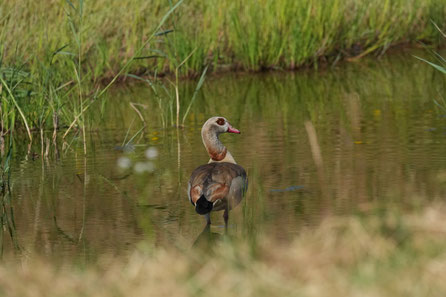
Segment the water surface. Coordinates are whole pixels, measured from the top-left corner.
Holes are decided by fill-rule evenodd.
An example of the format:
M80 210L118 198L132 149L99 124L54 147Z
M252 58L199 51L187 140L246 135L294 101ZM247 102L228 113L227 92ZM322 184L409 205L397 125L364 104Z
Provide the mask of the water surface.
M190 173L208 160L200 135L201 126L207 118L217 115L225 116L233 126L242 131L242 135L224 135L220 138L249 175L249 189L243 202L230 213L229 234L242 239L262 234L281 240L290 240L303 228L312 228L326 216L345 215L366 210L372 205L396 205L403 210L415 202L421 205L446 196L446 112L436 105L444 91L444 78L409 54L397 53L380 59L372 58L317 71L279 72L264 74L229 74L208 78L192 108L184 129L163 127L161 117L170 115L167 109L161 111L154 95L147 86L134 84L114 90L101 114L99 108L91 118L92 130L88 133L86 157L83 153L82 137L72 134L64 146L60 140L58 159L51 146L49 158L40 157L40 143L31 149L38 153L33 158L17 143L14 152L11 195L12 211L8 210L10 222L15 229L13 242L6 227L2 233L4 254L12 254L19 248L19 256L38 254L54 258L90 260L100 256L126 253L142 242L153 247L181 244L192 245L204 226L204 219L195 213L187 198L187 183ZM212 232L223 233L222 212L213 214ZM143 124L129 103L145 104L140 110L148 126L137 135ZM186 82L180 91L188 101L195 87L194 82ZM119 168L118 163L128 159L131 163L130 169ZM147 159L145 152L149 148L158 153ZM124 151L121 146L136 134Z

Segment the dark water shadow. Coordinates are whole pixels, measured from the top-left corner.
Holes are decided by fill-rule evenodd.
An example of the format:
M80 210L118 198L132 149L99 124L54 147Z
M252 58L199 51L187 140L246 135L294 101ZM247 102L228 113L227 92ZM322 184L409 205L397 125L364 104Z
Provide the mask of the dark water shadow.
M199 248L197 249L209 250L209 248L222 241L227 235L227 231L226 229L224 234L222 234L211 231L211 226L210 224L206 224L204 228L195 240L191 248L195 249Z
M4 251L8 241L6 233L9 234L10 242L15 253L20 254L22 250L18 242L14 212L14 208L12 204L12 196L11 179L10 162L11 156L12 144L10 143L9 149L5 157L2 151L2 161L0 165L0 236L0 258L3 258Z

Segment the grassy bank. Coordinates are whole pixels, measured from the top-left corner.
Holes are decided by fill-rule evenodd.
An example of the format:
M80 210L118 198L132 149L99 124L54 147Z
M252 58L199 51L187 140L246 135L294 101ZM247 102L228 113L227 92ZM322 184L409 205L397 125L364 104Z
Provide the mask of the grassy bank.
M126 78L126 74L153 75L169 72L175 76L172 82L146 81L152 98L168 109L172 121L178 126L187 115L178 90L178 78L186 74L200 75L207 66L212 71L233 69L256 70L275 68L292 69L307 65L317 65L322 60L332 63L344 58L356 59L371 53L381 53L393 45L420 41L434 45L441 45L440 32L432 25L432 21L445 29L446 3L441 0L390 1L386 0L360 1L356 0L304 1L282 0L278 1L268 0L244 3L231 1L185 1L174 10L175 3L160 0L146 1L82 1L43 1L18 0L0 2L0 96L2 103L0 113L1 137L19 129L28 135L29 140L40 138L42 144L46 142L43 131L50 129L63 132L83 131L90 126L85 116L90 106L98 102L105 106L107 83Z
M312 63L323 57L331 61L344 57L358 57L374 52L380 52L395 44L420 41L438 45L440 33L432 26L431 21L445 29L446 4L440 0L427 0L396 1L380 0L367 1L351 0L344 1L338 0L322 1L264 0L259 2L217 1L193 1L185 1L163 28L167 30L174 30L146 48L140 57L158 56L158 59L142 59L131 67L133 71L154 71L155 65L159 71L174 70L177 65L193 53L182 69L187 72L200 72L206 64L212 64L214 69L221 67L234 67L251 70L274 67L293 68ZM81 61L90 78L112 77L147 39L160 20L169 9L169 1L103 1L71 1L47 1L40 3L28 0L4 1L0 5L1 38L4 65L18 58L34 66L62 47L65 54L77 52L77 41L81 40L82 54ZM82 5L82 22L76 13ZM78 40L73 32L81 29Z
M214 242L204 241L205 245L170 249L160 248L154 250L142 247L125 259L105 259L85 268L74 267L70 264L54 265L47 261L29 260L23 259L22 263L3 263L0 267L0 292L2 296L145 296L250 296L444 296L446 289L443 279L446 270L445 204L436 204L415 213L401 215L398 211L377 210L366 216L359 215L344 218L328 217L314 230L303 230L292 243L278 243L265 239L252 246L228 239Z

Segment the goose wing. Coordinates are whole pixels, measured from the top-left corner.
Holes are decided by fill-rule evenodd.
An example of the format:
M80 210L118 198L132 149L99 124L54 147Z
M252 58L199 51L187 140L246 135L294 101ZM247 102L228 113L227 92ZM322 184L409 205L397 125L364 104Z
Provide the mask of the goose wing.
M231 196L236 195L240 192L243 192L246 185L246 172L242 167L236 164L223 162L221 163L211 163L200 166L194 170L189 181L188 197L191 202L194 205L199 198L204 195L206 199L214 204L214 208L222 202L222 200Z

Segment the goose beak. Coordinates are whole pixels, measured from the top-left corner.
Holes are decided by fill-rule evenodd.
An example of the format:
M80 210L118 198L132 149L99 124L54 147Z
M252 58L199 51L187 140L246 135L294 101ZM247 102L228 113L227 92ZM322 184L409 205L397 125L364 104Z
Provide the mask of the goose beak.
M238 134L242 133L238 130L234 128L229 124L229 126L227 132L230 133L234 133Z

